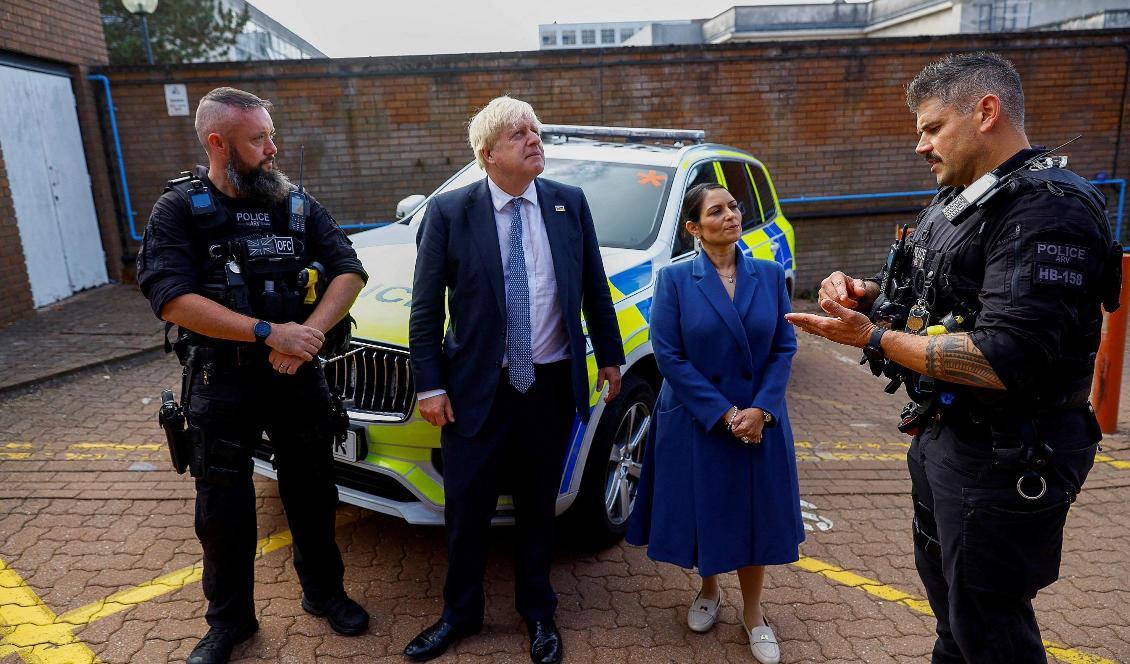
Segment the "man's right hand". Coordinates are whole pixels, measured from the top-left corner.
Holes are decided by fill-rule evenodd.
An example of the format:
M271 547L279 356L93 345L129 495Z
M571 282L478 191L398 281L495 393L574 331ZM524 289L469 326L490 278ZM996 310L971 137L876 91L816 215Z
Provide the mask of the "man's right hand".
M418 405L421 414L426 421L437 427L441 427L455 421L453 410L448 395L446 393L420 400Z
M826 300L831 300L849 309L858 310L861 301L870 299L867 288L868 282L860 279L850 277L842 272L836 270L821 282L821 287L819 293L819 301L822 307Z
M271 333L265 340L266 345L284 354L300 357L305 361L311 361L324 342L324 334L316 328L293 322L279 324L271 324Z

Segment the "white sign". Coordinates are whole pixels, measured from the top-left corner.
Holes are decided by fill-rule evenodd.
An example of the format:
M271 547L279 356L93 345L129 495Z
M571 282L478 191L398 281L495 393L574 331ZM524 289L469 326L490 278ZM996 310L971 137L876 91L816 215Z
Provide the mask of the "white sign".
M165 99L169 116L189 116L189 102L185 84L167 84L164 86L165 92Z

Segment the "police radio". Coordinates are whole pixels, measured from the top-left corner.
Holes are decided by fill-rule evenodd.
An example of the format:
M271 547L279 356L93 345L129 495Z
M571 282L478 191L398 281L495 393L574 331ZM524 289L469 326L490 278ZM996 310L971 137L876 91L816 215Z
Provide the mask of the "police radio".
M993 197L1004 188L1014 174L1027 167L1046 158L1052 153L1061 149L1081 137L1080 135L1059 146L1035 156L1028 160L1012 171L1002 176L998 176L993 172L989 172L984 175L967 187L943 209L943 214L953 225L958 225L967 219L976 211L984 206ZM1062 167L1066 165L1066 157L1049 160L1048 166Z
M305 233L306 221L308 215L306 194L304 188L304 146L300 146L299 184L298 189L290 192L288 200L289 222L289 230L294 233Z

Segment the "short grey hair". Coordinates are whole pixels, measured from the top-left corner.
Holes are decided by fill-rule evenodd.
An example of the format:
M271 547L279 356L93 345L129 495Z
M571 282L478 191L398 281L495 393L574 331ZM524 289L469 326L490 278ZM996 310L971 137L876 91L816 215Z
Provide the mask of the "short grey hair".
M507 96L501 96L492 100L472 117L468 126L468 140L480 168L485 171L487 165L483 153L495 144L503 132L515 126L523 120L529 120L540 133L541 125L531 105L524 101Z
M964 112L971 110L976 102L988 94L993 94L1000 99L1003 113L1017 130L1024 130L1024 95L1019 75L1011 62L994 53L982 51L973 53L952 54L929 64L908 84L906 91L906 102L912 113L916 112L921 104L928 99L937 99L942 105Z
M199 141L207 153L208 149L207 138L211 133L221 133L229 121L231 109L245 111L257 108L262 108L268 111L272 108L271 102L245 91L230 87L221 87L212 90L201 98L195 117L195 127Z

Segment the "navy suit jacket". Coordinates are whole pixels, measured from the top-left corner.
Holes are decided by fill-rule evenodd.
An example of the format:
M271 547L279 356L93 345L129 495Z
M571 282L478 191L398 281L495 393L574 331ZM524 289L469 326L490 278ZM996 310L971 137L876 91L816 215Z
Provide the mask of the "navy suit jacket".
M498 384L506 337L506 309L502 261L491 196L485 179L431 199L418 235L409 334L411 360L416 392L445 388L452 403L456 421L450 425L459 436L474 436L486 421ZM586 344L580 316L583 310L597 366L620 366L625 360L620 333L587 200L580 188L538 178L534 183L550 246L561 309L568 336L572 368L572 385L577 411L583 422L589 418L589 385Z

